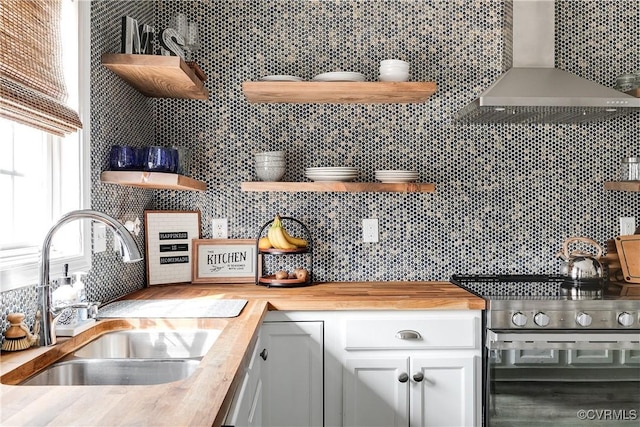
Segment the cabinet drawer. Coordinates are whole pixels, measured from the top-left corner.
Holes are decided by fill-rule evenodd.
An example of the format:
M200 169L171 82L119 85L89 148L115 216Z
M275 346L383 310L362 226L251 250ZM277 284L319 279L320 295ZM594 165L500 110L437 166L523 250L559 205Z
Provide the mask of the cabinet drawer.
M345 346L346 350L391 349L477 349L480 332L480 317L470 314L446 314L420 315L396 317L361 317L345 319Z

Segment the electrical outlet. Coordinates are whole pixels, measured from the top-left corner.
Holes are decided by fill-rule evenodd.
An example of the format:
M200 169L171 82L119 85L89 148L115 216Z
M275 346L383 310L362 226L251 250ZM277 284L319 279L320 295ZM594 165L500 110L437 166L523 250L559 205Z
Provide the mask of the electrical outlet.
M217 239L221 239L228 238L228 220L225 218L220 218L216 219L212 219L212 238Z
M106 225L102 223L93 222L93 253L100 253L106 251Z
M619 221L620 225L620 234L621 236L626 235L633 235L635 232L636 228L635 217L620 217Z
M373 219L363 219L362 222L363 238L363 242L379 242L379 237L378 218Z

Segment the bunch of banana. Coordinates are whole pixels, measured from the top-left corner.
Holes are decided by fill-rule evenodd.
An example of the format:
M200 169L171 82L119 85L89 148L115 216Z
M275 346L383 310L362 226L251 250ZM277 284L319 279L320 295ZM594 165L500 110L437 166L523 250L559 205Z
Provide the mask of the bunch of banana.
M276 249L293 249L304 248L308 246L308 242L304 239L290 236L284 228L280 216L276 215L271 225L268 230L266 237L262 237L259 242L258 245L260 249L267 249L272 247Z

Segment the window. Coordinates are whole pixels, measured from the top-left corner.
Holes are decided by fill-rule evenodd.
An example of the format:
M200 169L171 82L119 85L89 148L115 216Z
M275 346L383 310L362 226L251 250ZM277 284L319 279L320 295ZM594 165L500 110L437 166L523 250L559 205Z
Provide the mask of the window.
M61 215L71 210L89 207L88 143L89 119L88 111L89 49L89 18L90 2L64 0L62 17L64 70L69 96L68 105L77 109L84 124L83 129L64 137L55 136L0 117L0 191L4 202L0 208L0 291L36 284L38 280L38 259L44 237L51 226ZM71 271L87 271L90 266L90 221L76 221L64 226L54 237L51 250L51 274L53 278L63 272L62 264L69 263ZM78 49L66 48L78 45Z

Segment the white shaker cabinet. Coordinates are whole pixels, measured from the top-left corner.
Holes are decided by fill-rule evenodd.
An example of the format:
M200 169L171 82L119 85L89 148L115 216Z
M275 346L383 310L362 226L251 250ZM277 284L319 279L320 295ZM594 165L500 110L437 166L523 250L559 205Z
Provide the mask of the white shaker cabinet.
M343 391L343 423L344 427L404 426L474 426L480 424L480 412L481 378L480 311L439 311L413 313L364 313L345 315L342 328L344 332Z
M266 353L259 335L256 344L242 382L238 390L235 395L224 425L232 427L258 427L262 426L262 413L263 409L262 400L262 365L265 361Z
M323 341L323 322L319 321L302 322L282 321L265 321L261 329L262 346L266 351L266 360L262 360L262 403L263 407L262 422L263 427L310 427L323 425L323 360L324 356Z
M343 376L344 402L344 426L395 427L405 427L409 425L409 389L405 380L401 381L403 375L408 379L407 375L409 358L389 358L379 357L366 359L356 358L347 358Z

